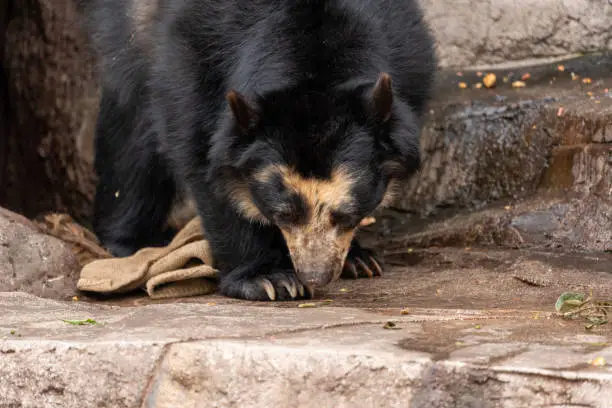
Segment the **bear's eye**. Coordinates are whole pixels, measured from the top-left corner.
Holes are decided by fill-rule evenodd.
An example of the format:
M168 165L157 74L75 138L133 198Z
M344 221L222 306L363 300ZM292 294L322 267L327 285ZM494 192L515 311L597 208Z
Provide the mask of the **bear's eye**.
M280 202L274 214L275 221L279 224L284 225L297 225L307 223L309 209L304 200L299 194L293 192L285 191L280 197Z
M341 229L349 230L355 228L359 222L358 217L351 214L338 211L332 211L330 214L330 221L332 226L337 227Z
M283 211L279 211L275 213L274 217L277 224L282 225L291 225L296 223L297 218L295 213L291 211L287 210Z

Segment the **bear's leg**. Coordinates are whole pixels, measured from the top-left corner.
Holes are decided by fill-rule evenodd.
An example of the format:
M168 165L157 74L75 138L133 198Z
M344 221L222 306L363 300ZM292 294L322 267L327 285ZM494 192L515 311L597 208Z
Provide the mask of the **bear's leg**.
M93 228L101 243L115 256L121 257L130 255L142 247L165 245L172 238L174 231L165 228L166 219L172 203L175 192L175 185L166 163L158 152L158 145L151 121L141 99L134 99L120 104L117 93L103 88L95 138L95 169L98 179L94 202L94 213Z
M345 279L370 278L377 276L382 276L383 272L383 266L376 256L374 251L362 247L356 239L353 239L346 259L341 277Z
M205 234L209 242L216 267L219 271L219 292L225 296L242 299L264 301L277 300L290 300L310 298L312 294L299 280L294 270L281 234L277 227L250 220L238 213L228 199L212 193L206 183L194 183L192 187Z

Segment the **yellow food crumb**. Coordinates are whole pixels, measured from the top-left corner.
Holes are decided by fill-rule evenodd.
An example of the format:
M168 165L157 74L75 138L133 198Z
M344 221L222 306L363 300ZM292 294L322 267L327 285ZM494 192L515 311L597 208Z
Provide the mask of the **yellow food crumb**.
M521 79L524 81L530 78L531 77L530 73L526 73L522 75Z
M76 296L73 296L72 299L73 301L77 301L80 299Z
M565 71L565 69L564 65L558 65L557 69L561 72Z
M117 190L115 193L115 198L118 198L120 194L119 190L118 192Z
M592 79L587 77L586 77L582 79L582 82L586 84L590 84L592 83Z
M573 72L571 72L571 76L572 80L576 80L581 77Z
M298 308L313 308L317 306L315 303L303 303L298 305Z
M377 218L369 216L371 217L366 217L363 219L361 221L359 225L363 227L368 226L375 223Z
M512 83L512 87L517 88L522 88L526 86L526 83L523 81L515 81Z
M459 85L459 88L463 89L467 88L467 84L464 82L459 82L458 87Z
M564 112L564 108L562 107L561 107L558 109L557 116L562 116Z
M486 75L485 76L482 81L485 86L485 87L490 88L495 86L496 82L497 79L495 74L491 73L490 73Z
M410 309L406 308L402 309L400 312L400 314L405 315L409 314L410 313Z
M589 362L593 366L602 367L606 365L607 364L605 358L601 356L599 357L597 357Z
M473 86L477 89L483 88L482 87L482 83L479 82L477 83Z

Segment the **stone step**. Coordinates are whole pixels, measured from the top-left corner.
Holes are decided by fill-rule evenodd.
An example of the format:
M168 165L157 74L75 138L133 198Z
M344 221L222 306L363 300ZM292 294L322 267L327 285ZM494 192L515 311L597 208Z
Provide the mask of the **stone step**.
M258 407L281 406L310 407L488 407L581 406L607 408L612 400L612 347L608 333L586 333L579 323L552 318L550 313L516 309L512 310L424 309L416 307L403 315L398 308L363 308L324 306L309 308L203 303L182 303L128 307L46 300L20 293L0 293L0 407L114 407ZM99 324L78 326L64 323L64 319L93 319Z
M612 55L603 55L565 61L561 72L557 63L512 70L496 70L497 84L494 88L474 88L482 79L478 72L441 72L434 101L422 136L423 162L422 171L402 187L393 206L394 211L380 212L382 222L369 230L398 235L410 245L450 244L469 245L492 244L513 247L559 248L602 251L612 250L612 80ZM512 82L523 78L526 84L525 88L512 88ZM459 82L464 82L468 88L460 89Z

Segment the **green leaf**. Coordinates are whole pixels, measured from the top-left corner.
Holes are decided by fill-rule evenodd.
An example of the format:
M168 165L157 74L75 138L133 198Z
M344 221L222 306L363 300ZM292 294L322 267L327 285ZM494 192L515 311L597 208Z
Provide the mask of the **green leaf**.
M73 325L86 325L90 324L93 325L98 324L95 320L91 319L88 319L84 320L62 320L66 323Z
M581 306L585 299L584 295L580 293L568 292L564 292L557 300L555 306L556 311L560 313L565 313L569 311L577 308Z

